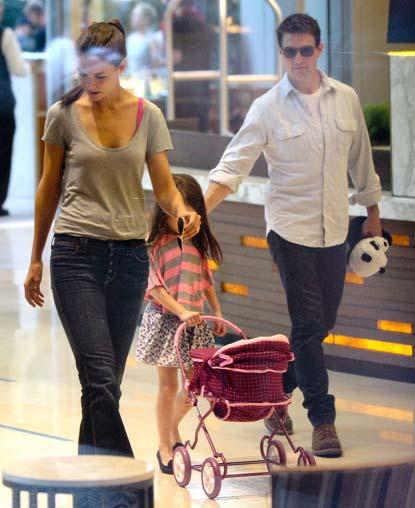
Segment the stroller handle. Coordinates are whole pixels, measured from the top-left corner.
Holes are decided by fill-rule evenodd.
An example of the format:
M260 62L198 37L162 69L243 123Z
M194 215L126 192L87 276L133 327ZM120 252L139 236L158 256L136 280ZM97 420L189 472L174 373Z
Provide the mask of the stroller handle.
M226 325L227 327L232 329L242 336L242 338L247 340L245 333L238 327L229 321L219 317L215 316L207 315L202 315L202 320L206 321L210 321L222 323ZM174 339L174 346L177 351L179 347L180 341L182 337L183 332L186 327L186 322L183 322L178 328L175 334Z
M181 356L179 347L183 332L187 325L184 321L178 328L175 334L174 339L174 346L176 353L184 378L186 381L186 386L189 381L186 377L186 373L182 357ZM203 315L202 320L206 321L210 321L222 323L226 325L227 327L232 329L242 336L242 338L247 340L245 333L238 327L231 322L217 316Z

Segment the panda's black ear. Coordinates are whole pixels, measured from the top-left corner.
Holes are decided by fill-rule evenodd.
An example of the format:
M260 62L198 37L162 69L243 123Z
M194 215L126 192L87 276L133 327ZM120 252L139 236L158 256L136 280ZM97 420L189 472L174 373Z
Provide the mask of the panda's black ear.
M373 239L371 242L370 240L370 245L372 245L373 246L375 250L379 250L379 246L377 244Z
M368 263L370 263L372 260L372 258L369 254L365 253L363 255L362 253L361 260Z

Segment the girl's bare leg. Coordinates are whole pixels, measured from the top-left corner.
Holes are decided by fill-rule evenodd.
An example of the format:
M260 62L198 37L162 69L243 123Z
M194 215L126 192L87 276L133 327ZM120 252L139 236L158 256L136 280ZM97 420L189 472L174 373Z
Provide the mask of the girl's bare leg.
M177 373L177 369L173 367L164 367L158 366L159 388L156 406L156 414L159 437L159 450L163 464L167 464L173 455L172 450L172 443L171 438L173 426L173 416L178 388Z
M182 390L178 393L175 400L173 416L172 421L172 427L171 438L173 446L177 442L182 442L179 431L179 424L183 418L192 407L188 394L183 385ZM186 370L186 378L191 380L192 373L192 369L188 369L190 370Z

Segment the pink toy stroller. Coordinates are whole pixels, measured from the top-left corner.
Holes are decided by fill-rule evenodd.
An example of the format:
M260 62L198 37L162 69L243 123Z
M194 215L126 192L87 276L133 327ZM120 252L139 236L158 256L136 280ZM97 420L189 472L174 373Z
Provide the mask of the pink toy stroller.
M255 421L271 416L275 411L281 428L294 452L298 454L298 465L311 466L316 464L313 454L303 448L294 446L283 425L290 399L283 391L282 375L287 369L288 362L294 360L287 337L280 335L248 339L241 329L230 322L213 316L203 316L203 320L222 322L241 336L243 339L220 348L193 349L190 354L193 362L193 374L191 380L187 379L179 348L181 338L186 324L180 325L175 335L175 348L189 395L198 414L199 423L196 429L193 443L188 441L174 450L173 469L176 482L183 487L190 482L192 470L201 471L202 485L207 496L213 500L220 492L222 480L228 477L260 476L273 473L286 464L286 455L283 443L275 438L275 431L268 435L264 435L260 442L260 452L263 460L228 462L223 453L217 451L204 422L212 412L217 418L228 421L247 422ZM202 464L192 464L188 449L195 449L201 428L212 450L212 456L205 459ZM228 472L230 466L244 466L254 464L265 464L268 471L232 474ZM198 396L208 399L211 406L203 416L198 406Z

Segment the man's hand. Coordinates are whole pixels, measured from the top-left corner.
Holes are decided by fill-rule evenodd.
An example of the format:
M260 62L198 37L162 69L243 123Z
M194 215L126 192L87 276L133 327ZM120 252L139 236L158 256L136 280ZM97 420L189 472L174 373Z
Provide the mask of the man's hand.
M379 214L379 210L377 205L367 208L368 213L368 217L364 222L362 226L362 234L367 237L382 236L382 229Z

